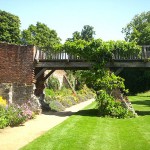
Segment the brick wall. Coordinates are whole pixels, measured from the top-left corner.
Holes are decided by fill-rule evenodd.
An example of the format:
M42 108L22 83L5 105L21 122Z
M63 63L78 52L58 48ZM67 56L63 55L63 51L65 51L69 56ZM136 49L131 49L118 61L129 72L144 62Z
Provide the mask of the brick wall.
M24 84L31 85L33 80L33 63L34 47L32 46L21 46L4 43L0 43L0 83L13 83Z

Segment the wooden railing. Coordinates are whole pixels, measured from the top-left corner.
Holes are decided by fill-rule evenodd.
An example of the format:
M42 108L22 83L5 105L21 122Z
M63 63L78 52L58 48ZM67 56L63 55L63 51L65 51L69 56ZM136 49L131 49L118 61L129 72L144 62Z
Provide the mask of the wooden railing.
M82 58L76 55L68 54L67 52L63 51L58 53L56 52L51 52L49 51L45 52L37 48L35 56L36 61L37 60L55 60L53 61L57 60L55 61L62 60L84 60Z
M63 51L58 53L54 52L50 52L50 51L45 52L37 48L36 50L35 59L36 60L46 60L53 61L70 60L81 61L85 60L80 57L76 55L68 54L67 52ZM150 58L150 45L146 45L142 46L142 51L140 53L136 53L131 55L127 54L128 55L122 55L119 49L115 51L112 59L117 61L128 60L145 60L149 58Z
M131 55L131 54L122 55L120 51L121 50L117 50L114 52L113 59L114 60L144 60L150 58L150 45L144 45L146 46L142 46L142 51L139 53L135 53Z

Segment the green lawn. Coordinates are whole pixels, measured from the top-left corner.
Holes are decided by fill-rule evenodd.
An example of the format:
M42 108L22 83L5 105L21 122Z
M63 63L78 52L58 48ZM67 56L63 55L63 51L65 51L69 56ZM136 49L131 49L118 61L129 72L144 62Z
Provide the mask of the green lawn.
M95 103L92 104L85 109L80 111L59 125L54 128L50 130L45 134L32 142L28 145L21 149L26 150L150 150L150 97L144 95L132 96L128 97L132 101L134 108L138 111L139 117L131 119L125 119L103 118L97 117L97 111L93 108L95 107Z

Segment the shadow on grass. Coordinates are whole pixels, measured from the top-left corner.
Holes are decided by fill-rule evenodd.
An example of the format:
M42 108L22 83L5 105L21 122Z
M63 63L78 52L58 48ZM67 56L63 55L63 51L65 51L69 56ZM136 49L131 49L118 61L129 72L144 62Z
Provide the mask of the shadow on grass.
M138 100L136 101L132 101L132 104L143 105L149 106L150 108L150 100Z
M150 111L141 111L137 110L136 112L138 115L139 116L143 116L150 115Z
M85 110L81 110L76 113L75 114L75 115L86 116L94 117L98 117L98 110L96 109L89 109Z
M150 97L150 95L136 95L134 96L143 97Z
M77 112L65 111L67 112L57 112L51 111L43 112L43 114L47 115L51 115L50 116L52 115L55 116L64 117L73 115L76 116L81 116L96 117L100 117L98 114L98 110L96 109L88 109L86 110L81 110ZM150 111L144 111L136 110L136 112L138 115L139 116L143 116L150 115Z
M98 110L96 109L89 109L85 110L81 110L77 112L65 111L67 112L57 112L51 111L45 112L47 111L43 112L43 114L48 115L52 115L62 117L74 115L77 116L85 116L94 117L98 117Z

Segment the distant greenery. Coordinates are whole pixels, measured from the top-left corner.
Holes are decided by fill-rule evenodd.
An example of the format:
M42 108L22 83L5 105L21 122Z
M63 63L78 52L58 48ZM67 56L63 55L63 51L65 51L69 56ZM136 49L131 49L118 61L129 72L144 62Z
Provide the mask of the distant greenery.
M78 150L76 149L83 150L149 150L150 146L150 125L149 127L150 121L150 97L131 96L129 98L133 104L133 105L139 116L139 117L131 119L121 119L103 118L97 117L98 111L95 107L96 107L96 103L92 104L85 109L78 112L62 123L53 128L43 135L21 149L24 150L29 150L33 149L40 150L65 150L69 149L74 150Z
M150 45L150 11L146 11L148 12L143 12L140 14L135 15L133 18L122 31L125 35L126 42L127 41L134 41L138 43L140 45Z
M15 15L5 11L0 10L0 42L6 42L10 43L19 44L20 42L20 21L19 17Z
M60 39L57 34L55 30L50 29L46 24L39 22L38 21L36 25L32 25L32 23L28 28L28 29L22 31L21 36L21 40L22 44L27 45L35 45L39 47L41 49L45 51L54 51L55 47L60 44Z
M81 32L77 31L75 31L72 35L73 37L72 38L68 38L67 41L75 41L80 39L81 40L90 41L94 39L95 31L94 32L94 27L93 27L89 25L84 25L82 31Z
M28 29L23 29L25 30L21 31L20 28L21 23L19 17L15 15L5 11L0 10L0 42L4 42L16 44L29 45L34 45L43 50L48 52L50 51L54 51L59 50L60 46L61 48L61 42L60 44L61 39L58 36L56 31L52 29L51 29L45 24L38 21L37 21L36 25L30 24L32 25L29 25Z
M148 69L144 70L146 69L142 69L136 68L138 69L134 69L128 68L130 69L123 69L123 71L118 75L125 79L125 85L128 90L129 88L129 93L130 95L134 95L140 92L142 92L150 90L150 84L149 86L150 80L150 70Z
M53 77L48 78L47 85L48 88L54 90L54 91L59 90L60 84L58 79L52 76Z
M150 11L146 11L148 12L143 12L134 16L132 20L124 27L122 31L125 35L125 39L126 41L135 42L139 45L150 45ZM130 93L131 94L135 94L137 93L146 91L150 89L150 83L149 85L150 79L150 71L148 70L140 70L139 68L137 69L124 69L123 72L121 72L120 76L124 78L126 87L129 89Z

